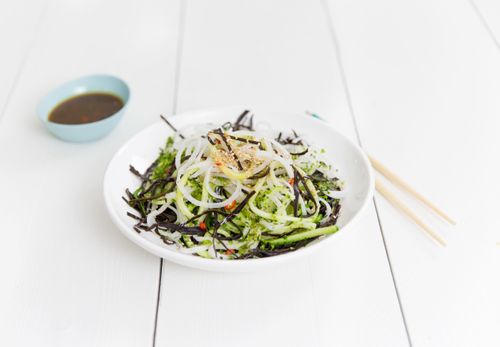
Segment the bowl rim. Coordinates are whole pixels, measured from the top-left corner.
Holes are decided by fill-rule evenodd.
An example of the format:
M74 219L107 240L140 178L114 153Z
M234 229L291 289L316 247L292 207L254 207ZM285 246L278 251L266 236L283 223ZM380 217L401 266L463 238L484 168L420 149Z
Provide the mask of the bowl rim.
M153 254L181 265L205 270L230 272L243 271L250 271L280 263L284 263L294 258L304 256L329 244L352 228L358 221L372 199L374 192L374 176L373 169L366 154L359 145L338 131L330 123L305 115L300 115L327 128L337 136L349 143L359 156L367 169L368 181L368 188L360 207L354 214L350 221L337 232L332 234L318 242L288 253L264 258L232 260L209 259L182 253L173 249L163 247L148 240L136 232L123 222L114 209L109 191L111 176L111 169L118 158L127 148L129 143L159 125L161 121L156 122L140 130L121 145L107 165L103 181L103 194L106 207L113 222L128 239ZM235 109L234 107L194 109L193 110L169 116L169 119L194 117L209 113L224 112ZM237 107L238 111L247 108ZM279 112L267 111L275 113L284 113L283 111Z
M53 88L42 97L39 101L36 108L36 112L40 121L45 124L50 124L51 126L66 127L72 129L86 127L90 125L94 126L98 126L113 118L126 110L131 98L131 91L129 86L121 77L109 74L100 73L94 74L84 75L67 81ZM51 96L65 90L65 89L72 88L71 85L81 83L82 87L86 85L85 80L92 79L95 78L112 80L124 87L126 94L126 98L123 98L114 91L114 89L108 88L102 88L93 92L99 92L108 93L119 97L123 102L123 106L118 110L109 116L100 120L91 122L76 124L68 124L53 122L48 119L52 110L63 102L78 95L87 93L89 92L76 93L64 98L57 98L58 100L50 109L47 113L42 111L43 105Z

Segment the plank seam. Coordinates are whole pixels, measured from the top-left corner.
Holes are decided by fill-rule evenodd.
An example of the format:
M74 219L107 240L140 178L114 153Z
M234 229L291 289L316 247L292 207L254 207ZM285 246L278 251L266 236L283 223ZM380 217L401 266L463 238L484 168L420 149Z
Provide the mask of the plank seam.
M152 346L155 347L156 343L157 327L160 300L161 296L162 279L163 269L163 258L160 258L159 276L158 283L155 314L154 320L153 337L153 341Z
M327 24L331 38L334 51L335 51L337 64L339 69L342 84L347 101L348 107L358 144L363 147L359 130L350 93L346 75L342 60L341 51L340 47L331 15L329 6L326 0L320 0L322 4L325 13ZM373 202L377 218L379 229L381 235L392 280L400 311L409 346L412 347L412 343L408 326L403 307L394 272L383 229L380 215L377 206L376 201L374 196Z
M41 26L44 21L46 14L49 2L49 0L47 0L43 6L42 10L39 17L34 29L35 31L32 36L31 40L29 42L21 59L21 63L14 77L14 80L7 94L7 97L2 108L0 112L0 123L1 123L7 110L11 100L13 94L16 89L21 76L24 69L29 56L31 55L31 52L39 36Z
M178 110L178 100L180 80L183 50L184 44L184 36L186 16L187 6L187 0L181 0L180 16L179 25L179 38L177 44L176 68L175 72L174 87L173 103L172 110L172 114L176 114Z
M485 29L492 40L497 49L500 50L500 43L497 39L495 34L488 23L488 22L473 0L469 0L469 4L470 4L482 25Z
M412 343L408 326L405 313L404 314L404 309L400 298L401 298L398 286L396 282L392 264L390 259L391 259L387 245L385 236L377 203L375 197L373 197L373 202L380 231L385 250L386 256L388 260L390 272L393 279L394 286L395 290L398 300L399 307L401 312L403 322L407 336L408 340L409 346L412 347Z
M174 87L172 109L172 114L177 114L179 88L181 69L181 63L183 52L186 15L187 5L187 0L180 0L179 22L176 58L175 74L174 79ZM156 347L157 330L159 315L159 309L161 301L162 286L162 282L164 262L163 258L160 258L159 276L155 314L153 334L153 341L152 346Z

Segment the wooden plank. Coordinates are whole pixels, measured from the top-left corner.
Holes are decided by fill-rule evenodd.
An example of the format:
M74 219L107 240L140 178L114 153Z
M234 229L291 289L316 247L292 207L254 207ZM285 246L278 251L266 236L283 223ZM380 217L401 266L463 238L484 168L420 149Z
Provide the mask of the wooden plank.
M143 127L157 120L159 112L168 112L172 107L177 34L179 10L178 1L145 0L138 6L134 2L112 1L51 1L37 40L27 60L0 127L0 169L2 177L0 186L3 196L0 200L2 240L0 244L0 271L2 278L0 289L0 346L146 346L152 344L160 261L127 241L113 225L106 213L102 196L102 179L105 168L112 155L125 140ZM50 89L67 80L86 74L100 72L115 74L127 80L132 89L132 99L124 118L113 133L98 142L83 144L71 144L60 141L50 135L39 122L35 114L36 103Z
M370 208L356 229L342 238L330 249L300 263L264 272L241 274L220 274L190 270L165 262L158 322L157 346L236 344L240 346L274 345L313 346L408 345L374 209ZM263 1L241 2L219 0L210 2L192 1L188 2L179 88L179 110L235 104L299 112L308 109L319 113L348 135L355 136L340 78L324 12L319 1Z
M45 12L46 1L42 1L20 0L21 1L4 1L0 2L0 23L2 30L0 30L0 41L2 44L2 53L0 57L0 74L1 78L0 89L0 119L2 118L7 102L15 84L30 47L36 38L36 33Z
M500 99L500 63L498 51L480 22L469 3L443 0L418 2L385 0L375 2L331 0L330 5L340 44L347 79L362 140L367 150L457 219L457 227L449 226L428 214L427 210L404 194L397 194L422 215L428 215L427 221L435 229L439 230L448 243L446 249L433 245L412 223L381 198L377 198L382 223L412 341L415 346L498 346L500 342L497 331L500 323L500 279L497 275L500 262L500 252L496 242L500 240L500 222L497 215L500 167L498 160Z

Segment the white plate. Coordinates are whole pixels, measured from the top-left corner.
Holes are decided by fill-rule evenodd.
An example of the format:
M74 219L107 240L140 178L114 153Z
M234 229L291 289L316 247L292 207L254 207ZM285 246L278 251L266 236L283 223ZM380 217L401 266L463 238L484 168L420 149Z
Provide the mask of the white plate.
M346 196L343 200L338 224L341 229L335 234L319 239L300 249L286 254L265 258L241 260L227 260L207 259L179 252L165 245L154 234L146 232L139 234L133 230L134 221L126 215L127 211L134 212L122 199L126 188L134 189L139 183L136 177L128 171L130 163L142 172L157 157L160 148L164 146L166 139L172 132L165 123L159 121L138 133L122 146L109 163L104 180L104 196L107 208L112 219L125 236L149 252L179 264L204 270L236 272L254 270L289 261L318 250L323 246L331 244L338 236L347 232L352 226L373 195L374 181L371 166L363 151L355 144L324 122L308 116L256 110L254 119L256 123L265 122L278 132L294 129L316 148L326 149L327 162L339 170L339 177L346 182ZM227 121L234 121L243 110L230 108L219 110L202 110L177 115L170 118L171 123L180 128L194 124L210 123L221 124Z

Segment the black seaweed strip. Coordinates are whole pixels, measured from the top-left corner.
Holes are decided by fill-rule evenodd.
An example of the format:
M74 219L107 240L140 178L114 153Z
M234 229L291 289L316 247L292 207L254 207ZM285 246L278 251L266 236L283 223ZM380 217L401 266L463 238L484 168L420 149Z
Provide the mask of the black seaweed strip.
M240 227L241 226L239 226L231 220L229 221L228 222L236 228L240 234L241 237L242 235L242 231Z
M160 184L164 184L175 181L175 178L172 177L173 172L174 174L175 168L175 163L168 168L168 172L167 170L164 178L158 179L151 184L148 188L142 191L139 195L142 196L158 186Z
M227 129L233 128L232 127L232 123L228 121L229 122L226 122L219 127L226 130Z
M229 197L226 191L225 190L222 186L217 186L215 189L215 190L219 195L223 195L226 199Z
M230 221L236 217L236 215L240 213L248 202L251 197L255 194L255 191L253 191L248 194L247 195L237 207L223 219L223 221L219 224L217 228L224 224L225 223Z
M334 211L332 213L333 217L332 222L334 224L336 224L338 218L340 213L341 205L337 200L336 205Z
M129 171L131 172L142 180L145 178L143 176L134 166L130 165L129 165Z
M250 118L246 118L249 112L248 110L245 110L238 118L236 121L233 126L233 130L240 130L242 129L253 130L253 115L250 116ZM244 123L246 122L247 124Z
M294 251L305 246L314 240L320 237L320 236L317 237L299 241L290 245L273 249L272 250L260 248L259 248L253 251L257 257L261 257L264 256L264 257L277 255L287 253L293 251Z
M227 213L218 210L208 209L210 210L203 211L203 212L199 214L194 216L186 221L183 225L188 224L192 222L196 219L200 218L202 216L210 213L214 213L223 215L227 215Z
M227 136L232 139L241 142L248 143L257 145L261 145L261 142L259 141L252 140L243 138L228 134Z
M264 177L268 174L269 174L270 170L269 167L267 167L265 168L259 172L249 177L249 179L256 179Z
M159 228L157 226L154 230L154 232L157 236L161 237L160 238L165 244L170 245L174 244L175 242L172 240L171 240L164 235L159 232ZM183 240L182 242L184 242Z
M317 170L315 170L311 175L305 176L309 179L316 182L322 182L329 181L329 179L325 177L325 175L321 172Z
M292 155L299 156L305 155L308 151L310 149L306 148L303 152L297 152L295 153L291 152L288 154Z
M241 125L240 124L246 116L250 111L248 110L244 110L240 116L239 115L235 122L235 126Z
M221 137L229 152L237 163L240 170L243 170L243 167L237 155L235 154L221 129L217 129L213 131L218 134Z
M294 214L295 217L298 217L298 208L299 196L301 196L301 193L299 188L298 187L298 183L299 183L297 171L294 167L294 177L293 184L294 200L293 204Z
M203 236L204 232L201 228L197 227L188 227L181 225L173 223L165 222L159 222L157 223L158 227L170 230L178 231L184 234L189 235L196 235Z
M211 145L215 146L216 144L216 143L210 136L210 131L207 135L207 139Z
M177 218L177 216L175 212L170 209L166 209L165 211L156 216L156 220L162 222L174 222Z
M169 178L159 179L157 180L152 183L146 190L142 191L139 195L139 197L143 197L143 196L151 191L160 185L175 181L175 179L171 177L167 177Z
M231 221L238 213L240 213L249 200L255 193L254 191L253 191L248 194L247 195L243 200L232 212L225 216L223 220L220 222L216 220L214 224L213 241L213 248L216 255L218 254L218 252L215 246L215 240L219 241L223 246L226 250L229 250L222 240L218 236L218 229L224 224ZM233 255L237 258L239 258L239 256L233 253Z
M215 242L216 238L216 233L215 231L212 235L212 245L214 252L216 258L218 258L218 253Z
M129 200L128 202L124 197L121 198L125 201L126 201L129 206L133 208L143 217L145 216L141 209L140 210L140 205L139 205L136 203L131 202L132 199L134 199L134 197L133 195L128 188L125 191Z
M160 115L161 119L175 132L178 133L180 138L182 139L186 138L180 133L179 133L177 129L162 115Z
M127 212L127 216L128 216L134 219L138 220L142 222L143 220L143 218L137 216L129 212Z
M151 174L158 164L159 160L159 158L157 158L146 170L144 174L142 176L148 180ZM161 151L161 155L163 152L164 151ZM144 181L143 183L145 183Z
M302 175L294 168L294 170L298 176L302 183L307 193L307 198L308 196L309 200L313 202L315 209L313 213L307 215L307 218L315 214L318 208L318 206L311 192L306 183L306 181ZM294 182L295 184L295 179Z
M147 168L144 174L142 174L142 181L140 187L142 192L142 189L143 191L146 185L149 181L151 175L154 170L157 166L159 161L159 158L158 158ZM160 152L163 153L163 151Z
M334 205L332 205L332 213L328 219L323 222L318 226L323 227L324 227L332 225L335 225L338 219L341 208L341 205L338 200L334 200Z
M129 199L133 199L134 197L134 196L130 191L127 187L127 189L125 191L127 195L127 196Z
M141 197L132 199L129 201L133 203L137 202L141 202L150 201L161 197L168 193L168 191L164 191L156 195L149 197Z

